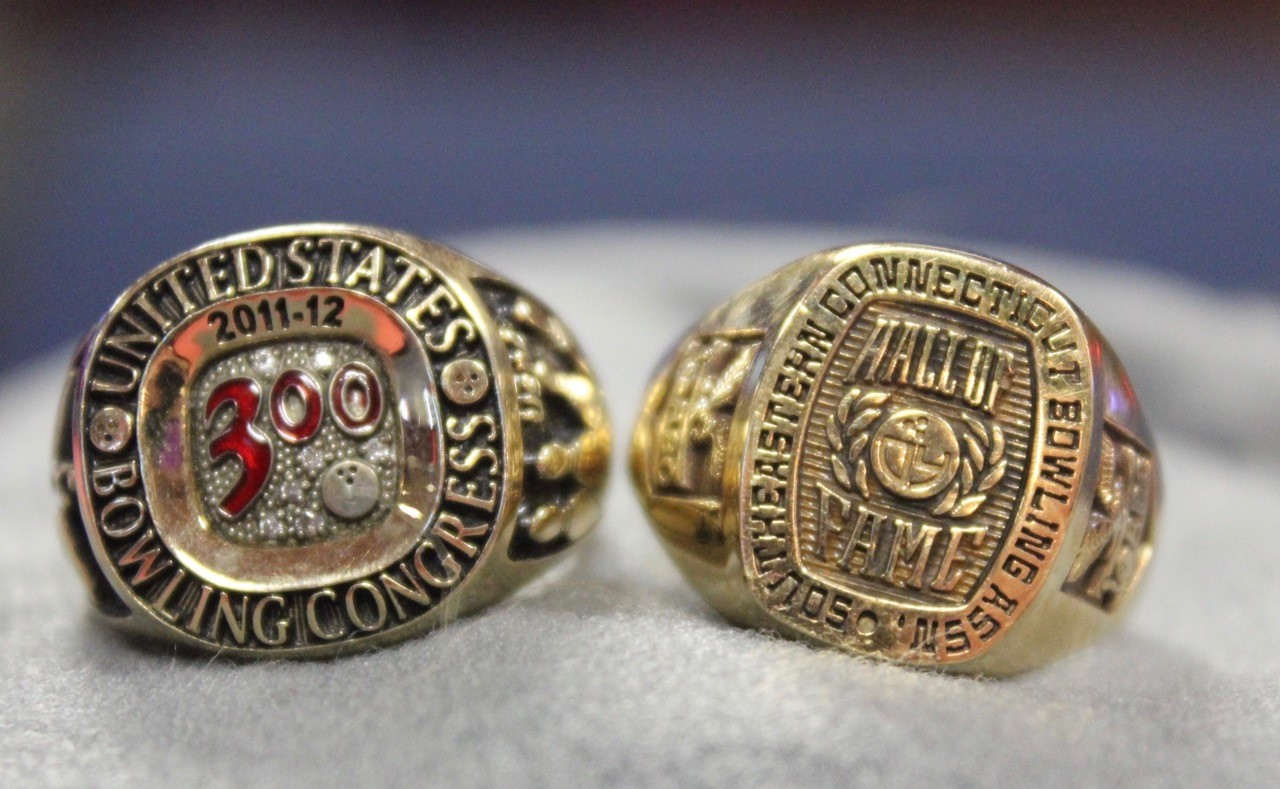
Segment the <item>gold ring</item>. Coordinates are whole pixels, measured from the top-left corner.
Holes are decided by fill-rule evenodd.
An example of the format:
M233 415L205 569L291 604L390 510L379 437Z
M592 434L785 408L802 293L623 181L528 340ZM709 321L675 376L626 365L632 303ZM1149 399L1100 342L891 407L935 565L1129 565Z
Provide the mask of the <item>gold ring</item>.
M65 496L65 532L98 611L121 626L188 646L251 657L307 657L387 644L472 612L508 594L549 566L597 523L611 436L598 386L570 332L546 306L512 283L444 246L393 231L351 225L315 224L265 229L214 241L162 264L125 292L85 341L70 372L59 435L58 474Z
M716 309L676 345L647 394L631 446L634 482L656 530L679 568L717 610L734 622L913 666L999 676L1041 665L1100 635L1118 620L1151 557L1160 484L1152 440L1127 377L1112 349L1078 308L1050 285L1013 266L968 253L906 244L875 244L826 251L792 263Z

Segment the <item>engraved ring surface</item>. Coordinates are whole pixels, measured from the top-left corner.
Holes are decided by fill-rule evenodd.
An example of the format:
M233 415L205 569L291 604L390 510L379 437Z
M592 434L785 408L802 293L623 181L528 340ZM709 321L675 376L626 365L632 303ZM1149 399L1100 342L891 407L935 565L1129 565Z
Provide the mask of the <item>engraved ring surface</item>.
M676 346L647 393L632 444L633 479L658 534L683 572L715 608L732 621L907 665L1000 677L1041 665L1100 635L1118 620L1151 557L1160 484L1153 444L1128 378L1111 348L1079 309L1051 286L1014 266L963 252L904 244L875 244L826 251L797 261L746 290L712 313Z
M123 294L79 350L69 377L57 450L66 536L99 612L125 627L186 645L243 656L320 656L394 642L497 602L550 565L597 523L611 439L599 389L572 335L540 301L482 266L443 246L396 232L360 226L318 224L272 228L214 241L162 264Z

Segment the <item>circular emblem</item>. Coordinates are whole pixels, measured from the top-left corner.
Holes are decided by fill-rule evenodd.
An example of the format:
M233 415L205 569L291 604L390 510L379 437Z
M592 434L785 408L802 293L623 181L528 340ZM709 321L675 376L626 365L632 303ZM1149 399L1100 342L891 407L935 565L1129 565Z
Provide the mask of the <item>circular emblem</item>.
M933 414L919 409L901 409L884 421L871 440L872 467L879 481L893 493L906 499L924 499L932 497L947 487L954 478L960 466L960 447L955 433L947 422Z
M443 372L443 385L446 396L454 402L463 405L467 405L477 401L487 393L489 386L489 376L484 367L472 360L459 360L446 367Z
M486 553L504 508L506 428L476 295L469 284L414 253L373 235L294 228L232 239L173 260L139 282L106 318L89 349L73 411L79 494L89 543L107 580L128 605L183 640L230 651L314 651L432 623Z
M337 462L326 471L322 481L322 494L325 507L337 517L347 520L359 520L373 512L381 497L380 485L376 472L368 465L358 460Z
M133 418L127 411L115 406L106 406L95 413L90 423L89 432L90 441L99 451L109 454L113 454L122 451L131 439L133 430Z

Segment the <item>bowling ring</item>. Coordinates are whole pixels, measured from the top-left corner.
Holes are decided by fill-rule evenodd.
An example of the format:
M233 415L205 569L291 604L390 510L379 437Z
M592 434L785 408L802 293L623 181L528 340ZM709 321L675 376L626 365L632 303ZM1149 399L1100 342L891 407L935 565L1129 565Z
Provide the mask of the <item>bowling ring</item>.
M1160 484L1153 443L1122 365L1092 323L1058 291L1024 271L994 260L946 249L893 244L856 246L807 256L747 289L710 314L675 347L652 383L634 433L631 466L639 495L668 553L713 607L733 622L911 666L1001 677L1041 665L1098 636L1119 621L1151 557Z
M407 235L369 227L317 224L265 229L212 242L162 264L128 290L86 339L69 374L56 456L68 541L97 609L109 622L179 644L247 657L312 657L392 643L493 604L547 568L598 522L611 440L598 386L569 330L545 306L517 286L450 249ZM549 454L562 460L552 468L538 459Z

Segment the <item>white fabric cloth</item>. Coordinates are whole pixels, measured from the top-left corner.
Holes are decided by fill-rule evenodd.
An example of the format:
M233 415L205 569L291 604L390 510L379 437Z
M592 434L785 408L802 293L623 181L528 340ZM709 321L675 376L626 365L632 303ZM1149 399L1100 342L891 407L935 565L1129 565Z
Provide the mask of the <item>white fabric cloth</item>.
M664 349L704 311L782 263L827 246L876 239L876 232L788 227L745 229L668 225L600 225L513 231L453 240L457 246L538 292L574 327L604 381L617 433L616 472L604 522L572 568L492 610L400 647L331 662L251 664L188 657L127 640L87 618L85 596L60 544L48 458L63 357L0 379L0 500L3 504L0 574L0 786L65 785L147 786L796 785L1180 785L1280 785L1280 440L1280 305L1244 294L1226 295L1156 278L1151 271L990 245L971 245L1037 272L1075 298L1114 342L1144 399L1162 450L1167 491L1158 557L1132 618L1117 634L1063 662L1009 681L976 681L877 665L726 625L682 582L649 531L624 472L625 446L645 382Z

